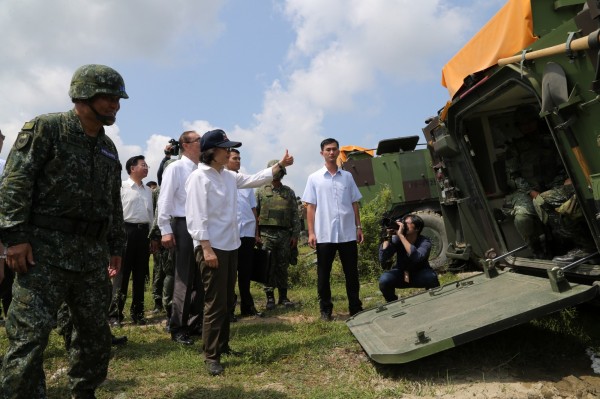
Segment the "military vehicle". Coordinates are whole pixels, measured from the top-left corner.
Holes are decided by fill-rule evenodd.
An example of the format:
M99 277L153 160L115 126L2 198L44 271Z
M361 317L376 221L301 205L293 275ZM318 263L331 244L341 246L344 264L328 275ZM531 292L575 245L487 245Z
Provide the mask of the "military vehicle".
M554 1L534 0L510 0L443 68L443 80L452 98L423 129L431 149L440 162L435 165L437 181L441 189L440 202L449 241L447 257L475 263L483 270L480 274L359 313L346 322L371 359L380 363L404 363L454 347L565 308L596 299L598 295L600 233L600 71L600 2L589 0ZM514 121L515 111L523 105L534 107L563 167L573 185L575 193L571 199L579 211L582 234L589 235L595 247L587 256L565 262L537 257L519 236L510 217L505 218L502 210L510 193L506 177L506 151L511 148L516 129ZM541 237L551 249L567 250L548 241L558 232L548 227Z
M352 174L357 185L363 197L362 202L368 202L375 198L384 187L389 187L392 193L392 201L389 209L382 210L382 219L392 223L397 219L409 213L416 213L423 219L425 226L423 233L432 240L432 250L430 256L430 264L435 269L440 269L446 266L447 262L446 252L448 248L448 242L441 213L441 206L439 198L439 188L434 172L431 154L426 148L416 150L419 140L419 136L408 136L381 140L378 144L376 152L353 146L345 146L341 148L341 167Z

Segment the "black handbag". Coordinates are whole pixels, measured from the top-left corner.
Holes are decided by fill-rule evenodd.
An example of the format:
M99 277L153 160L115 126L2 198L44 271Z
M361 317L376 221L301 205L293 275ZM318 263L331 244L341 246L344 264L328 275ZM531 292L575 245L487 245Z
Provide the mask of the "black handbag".
M251 280L263 284L267 284L270 269L271 265L271 251L266 249L254 247L253 252L253 259L251 275Z

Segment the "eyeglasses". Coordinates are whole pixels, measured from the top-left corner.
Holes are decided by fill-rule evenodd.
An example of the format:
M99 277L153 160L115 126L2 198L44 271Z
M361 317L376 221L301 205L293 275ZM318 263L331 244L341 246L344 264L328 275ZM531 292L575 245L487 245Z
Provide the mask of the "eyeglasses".
M199 136L197 139L190 141L186 141L183 143L195 143L200 141L201 139Z
M140 165L136 165L144 169L151 169L149 168L151 167L146 164L138 164Z

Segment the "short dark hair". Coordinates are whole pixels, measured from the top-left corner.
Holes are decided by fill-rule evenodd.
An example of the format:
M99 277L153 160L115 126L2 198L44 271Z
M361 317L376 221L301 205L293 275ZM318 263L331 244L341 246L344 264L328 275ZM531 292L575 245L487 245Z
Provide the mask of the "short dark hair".
M402 219L407 220L405 219L410 218L416 229L419 235L422 231L424 227L424 223L423 219L419 216L415 214L408 214Z
M146 183L146 186L150 187L154 186L158 186L158 184L154 181L150 181Z
M320 145L321 150L323 150L326 145L334 143L336 144L337 148L339 148L339 143L336 139L332 138L328 138L324 140L323 140Z
M137 166L138 161L140 160L144 160L146 158L142 155L139 155L132 157L126 161L126 170L129 175L131 174L131 169L133 166Z
M182 151L183 151L183 144L189 142L189 136L194 133L198 134L197 133L196 131L190 130L191 131L186 131L181 134L179 138L179 146Z
M235 148L229 148L229 152L233 152L239 154L240 154L240 151Z
M205 151L202 151L200 155L200 162L207 165L210 165L214 159L214 156L217 149L217 147L213 148L211 148Z

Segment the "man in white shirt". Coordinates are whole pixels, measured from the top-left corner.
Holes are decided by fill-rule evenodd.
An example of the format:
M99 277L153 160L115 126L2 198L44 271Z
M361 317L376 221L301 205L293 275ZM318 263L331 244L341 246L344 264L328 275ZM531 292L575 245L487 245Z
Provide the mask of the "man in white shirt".
M263 314L256 309L250 289L251 276L253 261L253 255L254 247L259 240L259 236L257 226L256 197L252 188L238 189L238 202L237 218L240 235L241 244L238 250L238 285L240 296L240 312L242 316L263 316ZM231 171L238 173L241 166L241 158L239 150L230 147L228 161L226 168Z
M339 155L339 142L331 137L321 142L321 154L325 161L325 166L309 176L302 199L307 205L308 243L311 248L316 248L317 254L318 291L321 315L322 320L331 321L333 306L331 299L330 278L333 260L338 252L346 280L346 290L349 303L349 311L351 316L362 310L362 304L359 298L358 251L357 242L362 243L364 239L361 226L358 201L362 198L352 176L349 172L339 169L336 162Z
M113 324L118 325L123 319L123 310L127 294L130 276L132 280L132 301L130 311L133 324L146 325L144 314L144 296L145 280L148 270L150 242L148 237L150 225L154 218L151 188L145 186L142 181L148 175L148 168L143 155L131 157L126 163L126 170L130 178L123 182L121 188L121 196L126 236L126 245L123 257L122 268L113 279L113 297L109 315Z
M172 304L170 315L168 308L168 327L173 341L185 345L194 344L189 335L201 333L202 313L204 302L204 292L194 257L194 248L192 239L187 231L185 207L186 201L185 183L188 177L197 167L200 157L200 135L194 131L186 131L179 138L181 158L173 162L164 170L158 203L158 226L161 232L161 244L168 249L175 248L175 277Z

